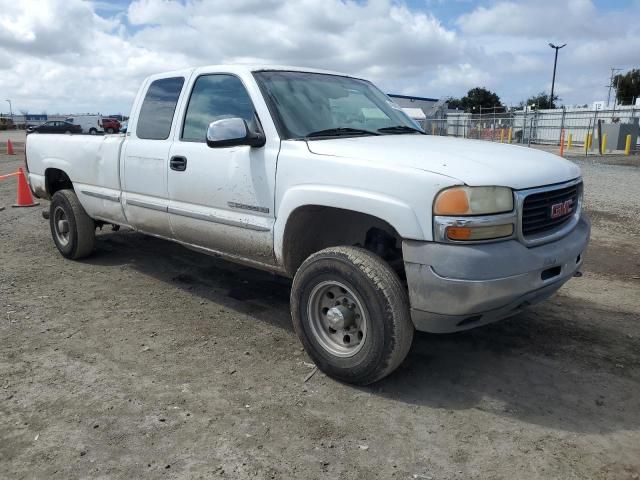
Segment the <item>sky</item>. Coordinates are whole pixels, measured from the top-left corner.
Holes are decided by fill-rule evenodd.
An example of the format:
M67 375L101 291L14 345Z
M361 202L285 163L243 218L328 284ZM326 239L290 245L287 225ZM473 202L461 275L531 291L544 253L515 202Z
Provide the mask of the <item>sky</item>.
M142 78L151 74L191 66L227 63L269 63L320 68L348 73L370 79L386 92L429 97L462 97L471 87L482 86L495 91L506 105L514 105L538 92L550 92L554 52L547 43L568 44L559 54L555 91L566 106L606 99L611 67L627 69L640 67L640 0L173 0L0 0L0 94L11 100L14 113L128 113ZM0 113L8 113L9 103L1 101Z

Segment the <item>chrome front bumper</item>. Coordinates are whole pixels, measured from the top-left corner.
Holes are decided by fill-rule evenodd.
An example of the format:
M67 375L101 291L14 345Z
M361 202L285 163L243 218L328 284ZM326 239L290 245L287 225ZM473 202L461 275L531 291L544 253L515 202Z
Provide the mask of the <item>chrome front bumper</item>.
M529 248L516 240L473 245L459 245L403 240L403 252L411 306L412 319L417 330L438 333L454 332L480 326L513 315L523 308L548 298L573 276L582 264L584 251L589 241L590 223L587 217L583 214L574 229L564 237L551 243Z

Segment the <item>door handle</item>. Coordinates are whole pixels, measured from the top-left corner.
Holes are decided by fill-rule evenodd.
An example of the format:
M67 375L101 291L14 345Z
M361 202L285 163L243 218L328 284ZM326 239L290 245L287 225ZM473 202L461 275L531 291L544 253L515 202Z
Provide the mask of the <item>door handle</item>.
M170 160L170 168L175 171L185 171L187 167L187 161L186 157L182 156L173 156Z

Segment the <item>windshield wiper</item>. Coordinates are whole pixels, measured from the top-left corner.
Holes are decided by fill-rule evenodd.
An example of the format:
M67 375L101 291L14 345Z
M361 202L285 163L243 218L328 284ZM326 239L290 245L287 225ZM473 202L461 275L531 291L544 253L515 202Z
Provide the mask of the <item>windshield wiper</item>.
M397 125L395 126L384 127L377 130L378 132L385 133L417 133L424 134L424 132L416 128L408 126L402 125Z
M380 135L380 133L363 129L349 128L340 127L338 128L333 128L316 131L310 133L306 135L306 138L317 137L330 137L339 136L362 135Z

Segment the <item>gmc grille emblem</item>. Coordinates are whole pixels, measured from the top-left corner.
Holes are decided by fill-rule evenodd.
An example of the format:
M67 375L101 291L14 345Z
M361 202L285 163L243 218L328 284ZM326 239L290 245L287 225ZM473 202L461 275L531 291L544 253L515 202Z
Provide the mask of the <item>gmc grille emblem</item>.
M569 199L565 201L551 205L551 218L554 219L560 217L565 216L571 213L573 208L573 199Z

